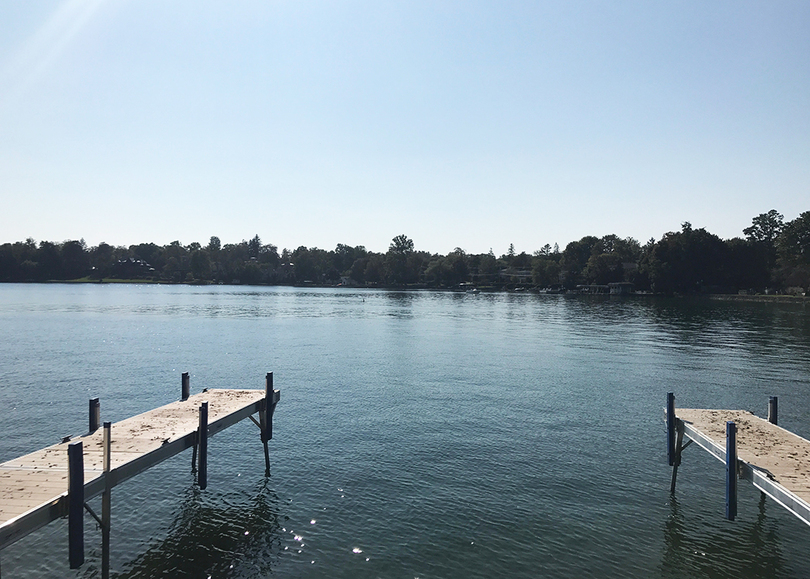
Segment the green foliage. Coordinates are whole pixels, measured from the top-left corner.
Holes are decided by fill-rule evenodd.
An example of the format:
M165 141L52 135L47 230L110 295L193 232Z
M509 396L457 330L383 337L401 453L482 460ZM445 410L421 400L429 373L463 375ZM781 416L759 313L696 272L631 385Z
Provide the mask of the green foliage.
M404 234L394 237L389 247L389 253L404 254L408 254L414 251L414 242L405 235Z
M748 241L755 242L773 244L783 229L784 227L783 220L784 216L773 209L767 213L761 214L753 218L751 226L742 230Z
M338 244L332 251L302 246L293 251L262 243L259 235L239 243L223 245L218 237L212 236L207 245L174 241L163 247L150 242L119 248L103 242L89 249L83 240L58 242L28 240L0 245L0 281L97 280L137 280L166 282L335 285L339 283L374 286L455 288L464 283L496 288L530 283L538 287L550 287L632 281L638 289L648 289L664 293L687 293L777 288L805 291L810 283L810 212L805 212L787 224L775 209L754 218L750 227L744 229L745 237L725 241L701 228L695 230L689 222L683 223L681 231L666 233L659 242L652 238L643 247L632 238L586 236L568 244L563 252L548 243L533 254L516 253L512 244L506 254L497 259L491 249L485 254L468 254L458 247L445 256L416 251L414 242L404 234L393 237L386 254L370 252L363 247Z
M534 284L541 288L553 287L560 283L560 277L561 269L558 259L553 258L550 253L542 253L533 259L532 272L532 279Z
M790 264L799 265L810 265L810 211L802 213L794 220L786 224L778 241L778 246L780 257Z
M422 259L418 256L414 256L414 242L405 235L399 235L394 237L390 245L385 261L385 268L386 274L384 278L386 283L393 285L401 286L418 283L422 265Z
M720 238L704 229L692 229L691 225L687 222L683 224L681 232L665 234L661 241L656 244L649 258L649 270L651 285L654 291L668 293L691 293L716 290L727 287L729 282L724 266L727 262L728 251L726 245Z

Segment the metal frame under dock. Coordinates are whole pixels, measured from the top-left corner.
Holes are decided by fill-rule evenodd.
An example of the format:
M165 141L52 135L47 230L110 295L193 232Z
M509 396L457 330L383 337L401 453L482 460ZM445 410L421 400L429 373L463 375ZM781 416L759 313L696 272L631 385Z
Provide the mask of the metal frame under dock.
M280 396L279 390L273 389L273 372L266 374L265 390L209 389L191 396L188 372L181 376L181 400L113 424L106 422L100 426L100 406L97 398L89 401L89 433L75 438L67 437L60 443L0 464L0 550L58 518L68 517L70 568L77 568L84 563L83 519L85 510L98 522L102 531L102 577L109 577L111 489L139 473L189 448L193 448L192 467L201 490L207 487L208 438L247 417L260 428L265 458L265 476L271 474L267 442L272 438L272 417ZM102 513L99 517L85 501L102 494Z
M737 479L750 480L754 486L781 505L805 523L810 525L810 441L777 426L778 397L770 397L767 421L746 410L689 409L675 409L673 393L669 393L665 413L667 428L667 451L669 463L672 467L671 492L674 493L678 468L681 462L683 450L694 442L726 465L726 518L733 521L737 513Z

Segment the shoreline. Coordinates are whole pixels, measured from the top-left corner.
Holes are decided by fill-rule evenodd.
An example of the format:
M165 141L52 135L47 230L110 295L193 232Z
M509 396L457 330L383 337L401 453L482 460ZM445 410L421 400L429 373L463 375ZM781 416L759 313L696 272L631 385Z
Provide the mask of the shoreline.
M206 282L173 282L154 280L128 279L119 279L112 278L101 280L90 280L86 279L0 282L4 284L77 284L102 285L110 284L155 285L219 286L276 287L316 288L339 288L361 290L428 291L450 291L464 293L465 289L441 287L411 286L359 286L304 284L237 284ZM806 303L810 296L779 294L678 294L672 295L642 292L620 295L579 293L575 292L546 294L533 288L522 288L518 290L501 287L484 287L478 288L481 293L526 293L551 295L621 297L652 297L657 298L666 297L707 299L718 301L730 301L772 303Z

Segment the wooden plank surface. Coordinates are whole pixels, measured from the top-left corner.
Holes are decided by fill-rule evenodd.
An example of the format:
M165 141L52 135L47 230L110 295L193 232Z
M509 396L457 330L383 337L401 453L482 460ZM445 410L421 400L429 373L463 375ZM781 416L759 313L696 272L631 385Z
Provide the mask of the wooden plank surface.
M258 410L265 395L265 390L252 390L212 389L113 424L111 428L111 476L115 484L191 446L194 434L198 427L198 410L202 401L209 401L209 431L212 435ZM67 443L60 443L0 464L0 548L12 542L57 517L67 494ZM102 444L103 428L93 433L72 439L83 441L85 486L91 490L87 498L98 492L102 468L103 449ZM24 520L29 516L30 525ZM279 398L276 390L274 400Z
M756 416L750 412L741 410L679 409L675 410L678 418L688 423L724 448L726 436L726 421L734 421L737 427L737 449L739 459L767 472L768 477L807 502L810 497L810 441Z

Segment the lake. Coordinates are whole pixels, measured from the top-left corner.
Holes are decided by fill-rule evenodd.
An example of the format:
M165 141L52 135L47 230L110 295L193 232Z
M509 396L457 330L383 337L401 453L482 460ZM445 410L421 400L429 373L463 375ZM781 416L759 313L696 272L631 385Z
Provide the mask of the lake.
M674 499L670 494L663 415L667 392L674 391L678 407L745 408L765 417L769 395L780 396L779 425L810 439L810 313L806 305L643 297L620 298L554 295L226 286L0 284L0 462L86 431L88 398L100 397L102 420L117 421L180 398L180 372L190 372L192 394L206 388L263 388L265 373L272 370L282 397L275 414L270 477L264 478L264 460L257 427L245 420L210 440L208 489L201 491L194 485L189 450L115 488L112 497L112 565L114 577L383 577L387 578L556 577L806 577L810 566L810 528L742 480L737 521L724 520L724 465L695 446L685 451ZM67 569L67 521L55 522L0 552L3 577L99 577L101 535L89 515L85 519L87 563L77 572Z

